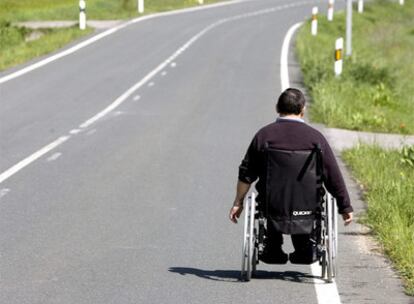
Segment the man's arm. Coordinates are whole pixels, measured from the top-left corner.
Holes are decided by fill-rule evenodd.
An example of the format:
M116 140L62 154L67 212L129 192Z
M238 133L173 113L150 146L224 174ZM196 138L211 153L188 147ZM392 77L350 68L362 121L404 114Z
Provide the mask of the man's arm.
M240 216L243 210L243 205L244 199L250 188L250 184L243 182L239 180L237 183L236 195L232 208L230 209L229 218L232 222L237 223L237 220Z
M353 219L353 209L350 200L349 194L346 187L342 174L337 163L333 152L328 143L326 141L325 145L323 158L325 170L325 185L327 189L337 200L338 210L342 217L346 226L351 223Z

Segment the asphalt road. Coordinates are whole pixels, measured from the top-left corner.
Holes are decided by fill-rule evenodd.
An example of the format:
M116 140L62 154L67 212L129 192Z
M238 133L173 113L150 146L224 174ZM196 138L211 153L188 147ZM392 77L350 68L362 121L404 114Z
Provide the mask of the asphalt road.
M238 165L255 131L275 118L274 102L280 91L280 54L283 39L289 28L309 15L316 1L256 0L194 12L152 19L129 26L75 53L0 85L0 173L62 136L71 136L66 141L0 184L0 303L318 303L310 267L293 265L273 266L260 265L259 278L247 283L238 282L241 257L242 225L231 225L226 216L233 198ZM101 111L194 37L199 37L116 109L88 127L81 129L80 125ZM373 292L364 298L360 295L371 286L345 279L338 279L338 290L344 303L403 303L390 301L381 302L382 294ZM351 261L359 248L348 248L346 261ZM363 300L350 301L357 292ZM287 240L286 251L292 251Z

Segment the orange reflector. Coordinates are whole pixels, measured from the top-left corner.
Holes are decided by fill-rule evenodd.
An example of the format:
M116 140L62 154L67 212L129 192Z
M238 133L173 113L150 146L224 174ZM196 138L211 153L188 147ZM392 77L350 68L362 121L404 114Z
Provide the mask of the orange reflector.
M312 15L312 20L317 20L317 15Z
M342 49L337 49L339 50L335 50L335 61L337 61L342 59Z

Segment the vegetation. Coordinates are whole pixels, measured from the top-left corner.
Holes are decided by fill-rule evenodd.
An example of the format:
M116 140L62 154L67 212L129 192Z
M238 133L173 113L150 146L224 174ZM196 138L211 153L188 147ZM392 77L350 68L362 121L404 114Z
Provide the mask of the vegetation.
M345 12L336 13L333 22L328 22L325 17L320 16L318 25L319 31L316 37L310 35L310 21L303 27L298 35L297 44L297 51L304 75L304 80L313 101L311 108L311 120L324 123L331 127L336 127L357 130L414 134L414 83L412 79L412 73L414 66L412 51L414 47L414 2L408 2L402 7L395 1L376 0L366 4L364 14L353 13L353 53L351 57L344 57L344 73L339 77L335 77L333 73L335 40L340 37L345 37Z
M84 31L80 31L77 27L62 29L47 29L36 31L36 34L40 36L40 38L32 41L26 41L26 39L33 31L23 28L19 28L11 26L10 23L3 22L0 26L0 71L25 62L31 59L51 52L64 46L70 42L92 32L92 30L88 29Z
M78 20L79 12L78 0L61 0L57 1L51 0L0 0L0 71L25 62L29 60L51 52L62 47L72 41L78 39L83 36L90 34L92 30L81 31L76 27L61 29L46 29L35 32L39 38L31 42L29 38L33 31L23 28L15 27L12 23L20 21L59 20ZM138 16L137 9L137 0L86 0L87 8L86 10L88 19L124 19ZM147 0L145 3L145 13L150 13L175 9L189 6L198 5L198 0ZM211 3L221 1L219 0L205 0L204 3Z
M0 19L11 21L56 20L75 20L78 18L79 10L78 0L61 0L57 1L51 0L0 0ZM86 11L89 19L124 19L138 16L137 9L137 0L85 0L87 6ZM151 13L198 5L198 0L145 0L145 9L146 13ZM205 0L204 3L209 3L218 2L221 0Z
M387 151L375 146L360 145L355 148L344 152L343 157L352 170L364 190L364 194L368 207L365 222L373 229L383 246L385 252L391 259L405 281L406 291L409 295L414 295L414 182L414 146L404 148L400 151Z

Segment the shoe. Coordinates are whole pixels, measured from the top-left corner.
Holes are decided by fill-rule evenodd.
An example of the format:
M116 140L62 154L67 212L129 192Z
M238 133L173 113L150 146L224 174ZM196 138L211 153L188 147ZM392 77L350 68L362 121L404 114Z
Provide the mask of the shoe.
M288 260L288 254L284 253L282 249L281 248L273 249L275 250L265 248L264 252L260 255L259 256L259 260L267 264L286 264Z
M318 260L317 252L316 247L312 246L311 250L305 251L296 251L292 253L289 254L289 259L292 264L305 264L307 265L312 264Z

